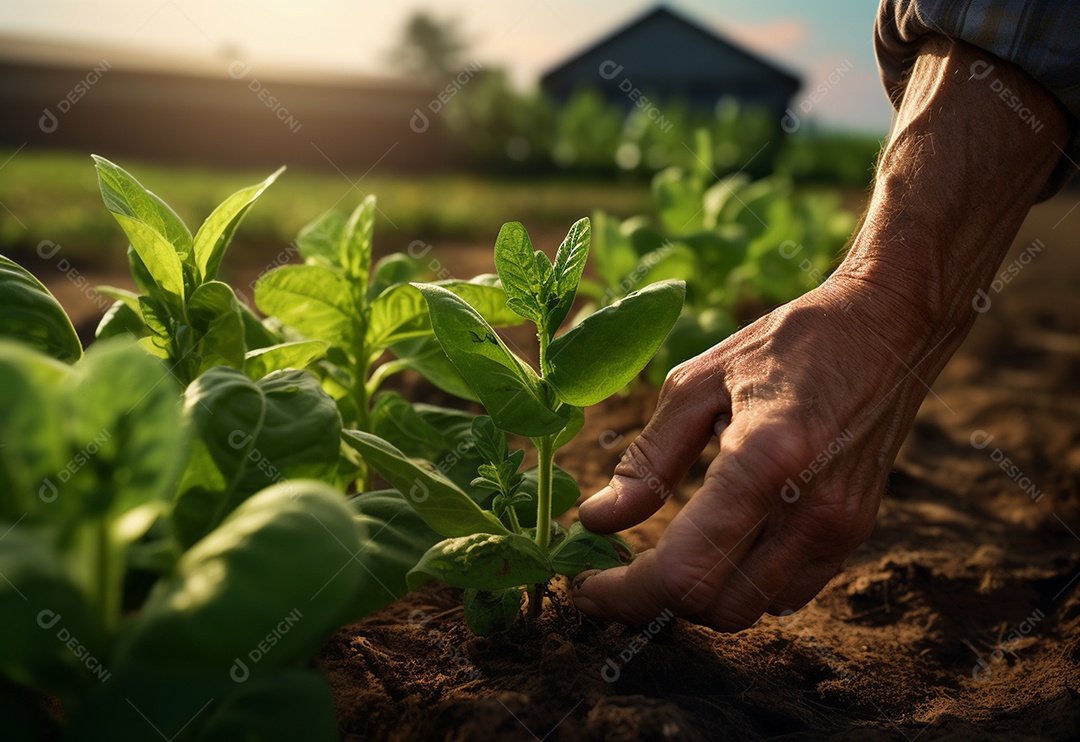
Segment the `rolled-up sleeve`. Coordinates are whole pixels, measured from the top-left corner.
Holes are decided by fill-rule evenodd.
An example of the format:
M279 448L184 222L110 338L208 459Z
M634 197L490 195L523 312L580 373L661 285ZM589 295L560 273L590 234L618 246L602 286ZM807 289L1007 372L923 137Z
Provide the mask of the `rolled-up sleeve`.
M908 73L916 58L922 37L934 33L963 41L1018 66L1057 97L1075 121L1080 120L1080 2L1071 0L881 0L875 31L875 46L882 79L887 93L894 106L899 107ZM1074 138L1066 150L1046 193L1056 190L1075 173L1080 162L1080 138L1074 125ZM1025 111L1034 132L1042 125L1030 111ZM973 74L991 74L992 70L973 70ZM1020 100L1018 114L1025 114Z

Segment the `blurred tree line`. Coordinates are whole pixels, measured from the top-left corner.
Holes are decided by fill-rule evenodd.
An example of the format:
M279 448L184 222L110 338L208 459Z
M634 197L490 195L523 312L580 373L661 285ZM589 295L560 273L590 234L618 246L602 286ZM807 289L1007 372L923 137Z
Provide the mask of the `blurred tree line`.
M653 119L637 106L629 110L605 100L596 90L581 89L560 107L541 92L514 91L503 70L483 70L460 89L445 108L446 121L468 168L486 172L532 176L561 172L595 176L638 176L646 179L669 166L696 168L695 132L705 129L713 143L712 161L716 178L739 171L756 178L780 173L802 182L825 182L859 188L869 185L881 140L871 135L823 132L809 127L791 136L783 133L773 111L743 106L733 99L721 99L712 112L691 109L677 100L658 103L663 119Z
M539 91L524 92L514 89L504 69L486 67L447 87L448 101L441 113L463 158L462 167L477 172L530 177L563 173L596 177L648 178L670 166L695 169L700 165L694 146L696 132L704 129L712 143L711 163L717 178L740 171L756 179L772 174L786 175L799 182L821 182L863 189L870 183L881 140L871 135L822 132L808 125L792 136L783 132L773 111L742 106L734 99L719 100L713 111L695 110L677 100L668 100L645 91L656 106L652 118L641 107L612 104L597 91L583 87L561 106ZM441 18L421 9L409 16L395 46L389 52L386 59L403 74L437 83L455 78L455 71L461 70L470 45L455 18Z

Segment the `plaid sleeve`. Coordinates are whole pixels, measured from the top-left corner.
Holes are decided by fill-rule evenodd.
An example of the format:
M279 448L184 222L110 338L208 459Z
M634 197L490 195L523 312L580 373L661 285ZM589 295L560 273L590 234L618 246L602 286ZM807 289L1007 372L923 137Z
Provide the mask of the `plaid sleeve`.
M971 44L1018 66L1057 97L1076 121L1080 119L1080 3L1073 0L881 0L875 31L875 46L882 79L894 107L899 105L908 72L917 55L921 37L929 33L936 33ZM1076 132L1052 178L1047 195L1059 189L1080 167L1080 134ZM1028 111L1033 131L1042 125Z

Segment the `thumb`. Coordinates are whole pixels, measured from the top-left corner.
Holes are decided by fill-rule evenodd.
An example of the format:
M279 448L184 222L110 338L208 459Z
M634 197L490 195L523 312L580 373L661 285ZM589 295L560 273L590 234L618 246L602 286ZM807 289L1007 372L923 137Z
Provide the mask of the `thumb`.
M684 476L714 434L718 416L727 411L728 402L718 400L719 380L710 374L693 372L693 362L674 370L662 388L656 412L645 428L624 453L609 484L582 504L579 510L580 520L587 529L601 533L610 533L628 528L648 518L669 499Z

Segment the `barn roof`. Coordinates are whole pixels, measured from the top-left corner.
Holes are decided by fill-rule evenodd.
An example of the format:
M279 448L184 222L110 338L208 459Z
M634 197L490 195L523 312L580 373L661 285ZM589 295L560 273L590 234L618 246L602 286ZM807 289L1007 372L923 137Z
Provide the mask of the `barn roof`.
M556 66L551 68L540 77L543 86L547 81L586 59L594 53L622 37L661 18L673 19L691 32L700 36L730 52L734 52L761 68L764 73L774 75L780 83L789 86L793 91L801 85L801 78L752 53L692 19L664 5L660 5L620 27Z

